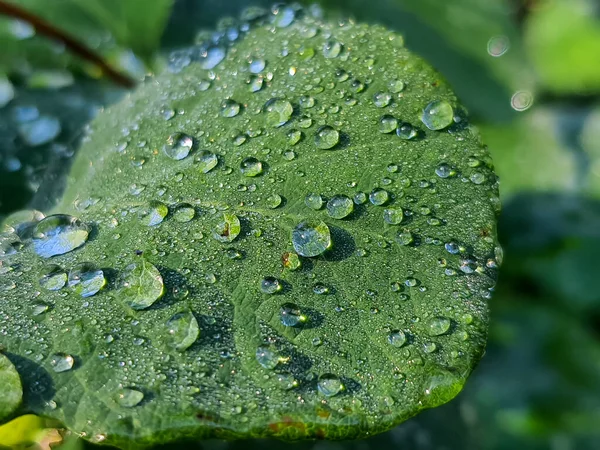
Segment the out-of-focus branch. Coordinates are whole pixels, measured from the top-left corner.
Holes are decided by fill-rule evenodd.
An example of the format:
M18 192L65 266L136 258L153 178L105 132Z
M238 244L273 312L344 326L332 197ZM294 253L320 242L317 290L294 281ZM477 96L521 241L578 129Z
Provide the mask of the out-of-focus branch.
M102 57L73 37L49 23L28 11L20 7L6 1L0 0L0 14L21 20L28 23L33 26L37 33L64 44L68 50L82 58L98 66L107 77L117 84L127 88L133 88L136 84L134 80L112 68Z

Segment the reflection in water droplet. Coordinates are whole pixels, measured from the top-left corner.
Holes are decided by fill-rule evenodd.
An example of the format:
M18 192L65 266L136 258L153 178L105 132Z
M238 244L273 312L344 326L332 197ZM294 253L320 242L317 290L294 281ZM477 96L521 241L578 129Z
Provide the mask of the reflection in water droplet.
M500 57L508 51L510 47L510 40L507 36L501 35L497 35L499 36L494 36L489 39L487 46L487 50L489 55L495 57Z
M436 175L440 177L441 178L447 178L455 175L456 173L449 165L445 163L441 163L435 170Z
M398 234L396 238L397 242L401 245L406 246L410 245L414 242L414 238L411 232L407 231Z
M139 209L138 214L139 219L141 224L147 226L155 226L161 223L168 214L169 210L167 205L159 201L153 200L143 207Z
M189 311L180 312L171 317L166 323L169 345L178 351L184 351L196 342L200 334L198 323L193 313Z
M258 59L254 59L250 62L249 67L250 72L254 74L258 74L264 70L266 66L266 61L263 59L256 58Z
M293 107L291 103L284 99L280 98L271 98L265 105L266 119L267 125L274 128L281 127L289 121L293 113Z
M339 132L330 126L325 125L318 129L315 135L315 143L317 148L325 150L331 149L336 146L339 142L340 138Z
M327 203L326 208L328 213L330 217L337 219L342 219L346 217L352 213L354 208L354 204L351 199L343 195L336 195L330 199Z
M141 403L145 395L140 391L135 389L129 388L124 388L118 393L117 400L118 404L122 407L129 408L134 407Z
M451 326L451 322L448 318L442 317L435 317L429 322L428 331L431 336L437 336L442 335L448 332Z
M194 141L192 137L184 133L176 133L168 136L167 142L163 148L166 155L170 158L176 160L181 160L187 157L192 149L194 145Z
M162 276L156 267L144 259L141 260L126 267L120 277L120 284L119 299L123 301L133 309L140 310L148 308L164 295L165 290Z
M401 347L406 343L407 339L405 333L399 330L396 330L391 332L388 336L388 342L392 345L396 347Z
M61 214L46 217L36 224L33 230L33 244L35 252L40 256L46 258L67 253L83 245L87 241L90 231L90 227L75 217Z
M242 160L240 164L240 169L242 174L247 177L254 177L260 175L263 171L263 164L257 159L253 157L249 157Z
M256 75L252 75L247 79L246 83L248 84L249 91L253 93L258 92L263 88L264 83L264 79L262 76Z
M340 393L344 388L343 384L339 377L330 373L326 373L328 374L323 374L319 377L317 385L318 391L323 395L327 397L331 397L336 395Z
M210 47L203 52L199 57L199 62L202 69L208 70L213 69L222 62L226 55L225 49L220 47Z
M393 80L388 83L389 90L393 93L398 93L404 90L405 86L404 82L400 80Z
M451 125L453 121L454 112L452 106L447 101L441 100L437 100L429 103L424 109L422 117L422 122L431 130L441 130Z
M302 256L309 257L319 256L332 246L329 227L323 221L305 221L296 226L292 232L292 243L297 253Z
M76 265L69 271L68 278L68 286L73 289L74 292L85 298L95 295L98 292L106 285L107 281L102 270L97 268L93 263L84 262Z
M298 130L290 130L287 134L288 144L292 146L296 145L301 139L302 137L302 132Z
M271 209L275 209L279 207L282 204L283 200L281 196L277 194L273 194L268 197L267 196L266 203L267 207Z
M51 356L50 363L54 372L59 373L68 371L72 369L74 365L75 361L72 355L64 353L56 353Z
M292 327L296 327L302 325L306 320L306 316L302 315L300 309L296 304L292 303L286 303L281 306L280 311L280 317L281 323L285 326Z
M51 265L44 268L41 274L39 282L40 286L45 289L51 291L57 291L61 289L66 285L67 281L67 274L60 266L56 265Z
M239 218L234 214L224 213L221 220L216 224L213 233L213 237L220 242L227 243L231 242L236 239L239 234L241 230L241 226Z
M260 285L260 289L262 293L270 295L275 294L281 291L283 287L282 283L277 279L273 277L267 276L269 277L264 277L261 281Z

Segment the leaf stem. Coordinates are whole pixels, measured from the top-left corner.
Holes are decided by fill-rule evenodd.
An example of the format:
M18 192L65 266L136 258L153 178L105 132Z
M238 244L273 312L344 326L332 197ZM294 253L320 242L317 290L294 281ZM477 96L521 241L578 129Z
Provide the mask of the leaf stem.
M28 23L33 26L37 33L64 44L70 51L83 59L91 62L99 67L107 77L117 84L127 88L133 88L136 84L134 80L112 68L102 57L73 37L37 16L26 10L13 4L0 0L0 14L18 19Z

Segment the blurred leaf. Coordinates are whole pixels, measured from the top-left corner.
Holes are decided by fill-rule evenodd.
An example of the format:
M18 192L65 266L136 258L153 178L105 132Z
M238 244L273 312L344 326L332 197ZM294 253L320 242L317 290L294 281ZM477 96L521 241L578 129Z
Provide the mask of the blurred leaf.
M7 420L17 409L21 403L23 395L23 391L19 374L7 357L0 353L0 422Z
M598 5L597 0L543 0L533 11L526 23L525 36L528 53L535 66L538 76L546 88L556 93L576 93L587 94L600 92L600 58L596 57L600 52L600 19L596 9Z
M5 424L0 426L0 449L3 446L13 448L20 444L29 444L37 442L40 433L46 426L46 422L43 418L33 415L26 415L17 418Z
M540 107L521 114L518 120L506 125L479 124L482 139L489 147L500 182L500 191L502 198L507 199L516 193L523 191L533 192L550 191L577 191L579 184L576 156L573 151L564 144L558 131L559 127L557 111Z

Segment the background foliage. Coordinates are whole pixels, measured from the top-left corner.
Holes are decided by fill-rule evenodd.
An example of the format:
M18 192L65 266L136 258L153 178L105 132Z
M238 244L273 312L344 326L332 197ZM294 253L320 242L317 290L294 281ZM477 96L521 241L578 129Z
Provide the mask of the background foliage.
M380 22L403 33L407 46L427 59L444 74L469 109L495 159L504 205L500 228L506 258L492 306L492 325L488 353L460 396L450 404L425 413L386 434L364 441L348 443L302 443L292 446L301 449L368 449L377 447L423 449L594 449L600 441L600 296L597 257L600 246L600 58L600 8L594 0L454 0L372 0L367 6L360 0L322 0L323 8L338 10L366 22ZM0 16L0 217L25 206L48 210L56 199L85 125L102 107L119 99L125 91L105 80L97 69L32 31L27 25ZM201 28L213 29L224 15L236 15L244 6L271 2L232 0L118 1L114 0L21 0L17 3L67 31L102 54L109 62L139 79L162 64L162 56L169 49L190 43ZM45 448L64 439L56 432L57 425L31 416L0 428L0 444L10 448ZM213 449L284 448L279 442L241 443L207 442L200 447ZM82 448L83 442L67 435L61 448Z

